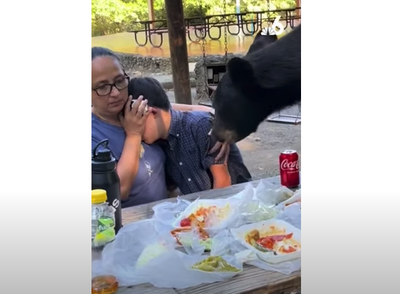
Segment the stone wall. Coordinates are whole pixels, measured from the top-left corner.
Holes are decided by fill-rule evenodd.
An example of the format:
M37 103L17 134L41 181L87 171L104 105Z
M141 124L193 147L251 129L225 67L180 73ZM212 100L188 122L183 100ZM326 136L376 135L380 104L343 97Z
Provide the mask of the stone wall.
M167 75L172 74L171 63L169 57L160 57L146 56L130 54L121 53L117 53L122 63L126 70L129 75L134 75L138 73L145 74L163 74ZM203 57L200 56L193 57L189 57L189 63L196 62Z

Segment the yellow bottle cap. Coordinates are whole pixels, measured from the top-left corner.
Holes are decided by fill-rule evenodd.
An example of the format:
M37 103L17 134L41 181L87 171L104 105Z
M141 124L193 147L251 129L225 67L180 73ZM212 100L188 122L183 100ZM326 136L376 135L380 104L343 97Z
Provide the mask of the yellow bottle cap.
M94 189L96 190L92 190L92 204L97 204L105 202L107 199L107 194L105 190L101 189Z

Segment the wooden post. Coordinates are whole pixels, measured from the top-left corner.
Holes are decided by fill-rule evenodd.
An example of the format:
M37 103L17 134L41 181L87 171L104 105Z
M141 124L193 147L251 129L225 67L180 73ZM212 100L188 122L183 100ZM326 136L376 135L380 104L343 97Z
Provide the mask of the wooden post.
M192 104L188 57L186 38L186 30L184 20L183 7L182 0L165 0L165 5L167 17L168 33L169 39L170 55L173 78L173 83L176 103L188 104Z
M148 17L149 21L151 21L155 20L154 13L154 0L147 0L148 6ZM150 26L151 29L154 29L154 23L151 23Z
M295 3L296 3L296 7L301 7L301 0L296 0ZM296 10L296 17L300 17L301 15L301 10Z

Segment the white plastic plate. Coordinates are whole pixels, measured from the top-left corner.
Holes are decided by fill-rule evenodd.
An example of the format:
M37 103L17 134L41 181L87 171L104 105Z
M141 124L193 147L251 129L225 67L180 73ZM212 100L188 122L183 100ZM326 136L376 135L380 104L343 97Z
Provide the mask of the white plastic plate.
M301 231L290 224L282 220L273 219L242 226L238 228L232 228L231 232L235 239L236 239L244 246L250 250L256 253L259 258L268 263L279 263L299 258L301 257L301 248L295 252L291 253L274 255L272 252L262 252L246 242L245 238L246 234L253 230L257 229L261 232L264 230L268 230L271 225L276 226L274 227L285 229L287 234L293 233L293 239L297 241L301 244Z

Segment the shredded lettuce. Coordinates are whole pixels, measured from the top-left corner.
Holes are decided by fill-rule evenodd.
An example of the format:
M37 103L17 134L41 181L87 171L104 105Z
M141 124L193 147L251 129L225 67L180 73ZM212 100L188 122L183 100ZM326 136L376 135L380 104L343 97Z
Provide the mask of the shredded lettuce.
M168 251L168 249L164 246L157 242L146 247L145 248L140 255L136 264L136 267L142 267L146 265L149 261L155 258Z
M181 244L185 247L193 247L194 243L193 236L192 234L182 234L179 236L179 240ZM202 247L203 246L204 246L206 251L210 251L212 246L212 239L211 238L204 240L200 239L196 239Z

